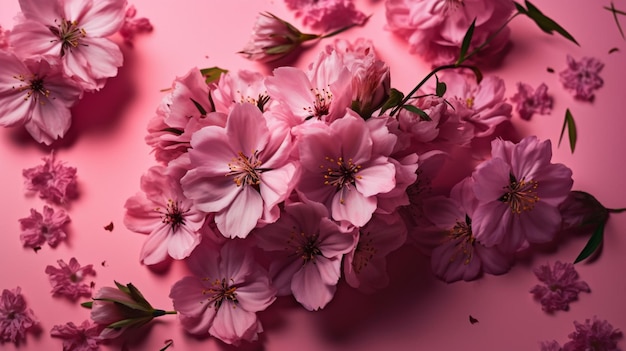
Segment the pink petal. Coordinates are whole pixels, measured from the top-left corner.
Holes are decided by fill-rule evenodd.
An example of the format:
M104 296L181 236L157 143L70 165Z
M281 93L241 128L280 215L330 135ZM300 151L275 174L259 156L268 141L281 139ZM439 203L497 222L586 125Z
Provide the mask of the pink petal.
M257 224L263 212L263 200L258 192L250 186L244 185L228 208L218 213L215 217L215 221L220 231L226 236L231 238L236 237L245 238L249 233Z

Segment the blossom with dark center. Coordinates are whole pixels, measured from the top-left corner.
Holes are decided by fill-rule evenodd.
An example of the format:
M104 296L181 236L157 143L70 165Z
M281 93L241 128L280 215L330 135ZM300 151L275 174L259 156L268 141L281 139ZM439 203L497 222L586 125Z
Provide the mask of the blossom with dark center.
M49 265L46 267L45 272L48 276L50 282L53 287L52 294L56 296L57 295L65 296L71 300L75 300L82 296L85 297L90 297L92 293L91 285L86 282L87 276L95 276L95 272L92 265L81 266L76 259L77 258L72 257L69 262L69 264L64 262L63 260L58 260L57 262L60 268Z
M577 300L579 292L591 292L590 288L586 282L580 280L573 264L556 261L552 267L548 264L537 267L532 271L543 284L538 284L529 291L535 298L541 302L542 310L549 313L559 310L568 310L570 302Z
M21 292L21 288L19 287L11 290L4 289L0 297L0 342L3 343L9 341L17 345L26 339L26 332L38 326L38 322L32 310L27 307L25 300Z

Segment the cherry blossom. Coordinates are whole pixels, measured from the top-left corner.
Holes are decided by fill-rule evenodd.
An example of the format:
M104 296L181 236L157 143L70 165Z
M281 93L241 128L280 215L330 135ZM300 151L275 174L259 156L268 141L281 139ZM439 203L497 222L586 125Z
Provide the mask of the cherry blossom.
M75 167L66 166L64 162L56 161L54 150L49 156L42 158L44 164L30 168L24 169L22 173L25 179L26 190L30 192L34 192L38 193L40 198L52 203L59 204L65 204L78 196L77 185L77 171Z
M55 211L52 207L44 206L43 210L43 214L33 209L30 210L31 216L19 219L22 232L20 238L24 247L36 248L47 242L49 246L56 247L61 241L65 240L67 235L63 227L71 220L66 212L62 210Z
M95 271L92 265L81 266L75 258L71 258L68 265L62 260L58 260L57 262L60 268L49 265L46 267L45 272L49 277L50 282L53 287L52 294L65 296L72 300L75 300L82 296L86 297L90 297L92 292L90 285L85 282L88 275L95 276Z
M285 0L286 5L290 10L295 11L296 17L301 17L304 25L325 30L334 29L351 25L361 25L366 21L367 17L361 11L357 10L352 0Z
M559 73L560 79L565 89L571 92L576 99L587 101L593 101L595 91L603 86L604 80L599 75L605 65L597 59L592 57L584 57L577 61L571 56L567 54L567 68Z
M11 342L17 345L26 339L26 333L30 330L32 330L39 324L32 310L28 308L24 298L21 292L21 288L19 287L11 290L4 289L0 297L0 343Z
M517 85L518 91L511 99L516 104L516 110L522 119L529 120L534 113L545 114L549 114L552 108L553 102L553 98L547 94L548 86L544 83L539 85L535 91L529 84L519 82Z
M149 19L144 17L140 18L136 18L137 11L134 5L129 5L126 10L124 18L124 22L119 30L120 35L124 38L124 43L129 46L134 46L133 41L136 34L141 33L147 33L152 31L153 27Z
M100 350L99 343L100 345L102 339L99 336L100 332L100 328L97 324L93 324L88 320L86 320L79 325L75 325L73 322L69 322L64 325L55 325L51 330L50 335L53 337L63 339L63 351L96 351Z
M542 282L531 289L530 293L534 295L534 298L540 301L542 306L542 310L549 313L559 310L569 310L569 303L578 299L579 292L589 292L591 291L587 283L579 280L579 276L575 269L573 264L556 261L553 267L549 265L541 265L533 270L538 279Z
M570 341L569 341L563 345L563 351L595 350L612 351L619 351L620 349L617 345L617 340L622 337L622 332L616 329L606 320L601 320L594 315L593 319L586 319L584 324L574 321L575 331L569 334Z

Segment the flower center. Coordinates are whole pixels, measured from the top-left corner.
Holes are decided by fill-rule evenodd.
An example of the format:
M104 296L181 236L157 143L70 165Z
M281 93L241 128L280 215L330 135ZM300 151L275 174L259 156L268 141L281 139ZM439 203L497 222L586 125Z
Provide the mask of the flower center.
M228 280L225 278L220 279L222 280L216 279L213 281L208 289L203 289L202 292L203 295L209 295L208 300L210 304L212 303L215 310L219 309L225 300L234 303L238 303L236 293L237 287L232 285L235 282L232 278ZM209 281L209 278L203 278L202 281Z
M350 186L354 186L357 179L361 179L361 176L356 174L363 166L353 163L353 159L344 160L344 158L340 157L336 160L326 156L325 159L329 164L328 166L320 165L320 168L326 170L324 176L324 184L336 187L338 191L344 189L342 188L350 189ZM343 203L343 199L341 199L341 203Z
M295 251L295 254L301 257L305 264L309 262L315 262L316 256L323 255L318 245L317 238L318 240L318 235L306 235L303 231L298 234L295 231L291 231L290 237L287 241L287 245L292 247Z
M444 3L442 8L444 14L448 15L452 13L456 12L457 9L462 6L465 6L464 1L465 0L444 0Z
M179 201L173 201L172 199L168 199L166 211L161 211L161 209L157 207L156 211L162 214L162 223L170 225L172 232L176 232L180 226L185 224L185 215L190 209L184 210L183 211L179 204Z
M259 93L258 97L256 98L252 98L254 97L248 95L244 95L241 91L237 90L236 93L240 96L239 101L239 103L243 104L244 103L249 103L254 105L258 107L261 112L264 112L265 108L265 105L269 102L270 98L270 96L266 93L268 92L263 93Z
M472 233L471 224L471 220L467 215L464 221L457 221L452 229L449 230L447 234L449 239L456 241L457 253L450 258L451 262L457 259L457 254L461 254L464 259L464 264L467 265L470 263L473 255L473 248L476 240Z
M320 119L324 116L328 115L329 113L331 102L333 97L332 93L324 88L320 90L316 88L312 88L311 91L314 95L315 99L312 106L303 108L311 114L305 119L307 120L314 117Z
M471 109L472 107L473 109L475 98L473 97L468 97L466 100L466 106Z
M36 102L39 96L41 95L47 98L50 96L50 91L45 88L43 78L39 78L37 74L26 76L20 74L12 77L21 82L18 86L14 86L11 88L16 89L20 92L26 91L26 96L24 96L24 101L26 101L32 97ZM41 105L45 104L45 101L40 101Z
M234 176L233 180L238 187L246 184L252 186L258 190L259 185L261 182L260 177L260 173L267 170L259 167L263 164L258 158L258 150L255 150L251 156L247 157L241 151L238 153L238 157L232 159L228 166L230 170L225 176Z
M86 38L86 32L83 28L79 28L77 21L70 21L65 19L61 19L59 24L55 18L56 26L48 26L48 28L61 42L61 49L60 53L62 58L65 54L67 49L71 50L72 49L77 47L80 45L87 45L85 44L81 44L81 39Z
M514 214L519 214L524 211L531 211L534 207L535 203L540 200L537 192L538 182L533 180L527 180L523 179L519 181L510 173L510 184L504 187L505 193L498 200L502 202L508 203L511 210Z
M370 231L366 232L361 232L361 237L356 247L352 263L353 270L358 274L368 265L369 261L373 258L377 251L373 244L373 241L370 237Z

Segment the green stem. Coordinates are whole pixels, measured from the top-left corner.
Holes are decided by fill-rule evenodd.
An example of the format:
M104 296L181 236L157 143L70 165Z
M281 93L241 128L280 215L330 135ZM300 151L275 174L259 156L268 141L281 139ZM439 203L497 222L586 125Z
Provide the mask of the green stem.
M626 208L620 208L618 209L608 209L606 210L610 213L621 213L626 211Z
M466 55L464 59L456 63L460 64L479 52L481 50L489 44L493 39L500 34L513 19L522 13L518 11L517 13L516 13L508 19L507 20L498 30L493 33L480 45L473 50L468 54Z

